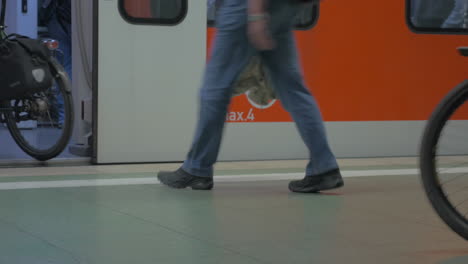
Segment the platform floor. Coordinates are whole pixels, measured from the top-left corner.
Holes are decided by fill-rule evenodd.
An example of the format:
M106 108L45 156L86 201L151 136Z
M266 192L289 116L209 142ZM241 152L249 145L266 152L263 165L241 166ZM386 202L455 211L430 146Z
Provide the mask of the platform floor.
M154 174L157 170L178 168L178 164L125 165L115 166L90 166L1 168L0 174L0 264L129 264L144 264L201 263L205 264L276 263L286 264L299 263L446 263L468 263L468 244L448 229L435 214L424 195L419 179L416 158L394 158L390 159L371 159L339 160L347 183L344 189L320 195L292 194L287 189L287 180L300 177L305 161L248 162L220 163L217 168L214 191L200 192L188 190L172 190L158 184Z

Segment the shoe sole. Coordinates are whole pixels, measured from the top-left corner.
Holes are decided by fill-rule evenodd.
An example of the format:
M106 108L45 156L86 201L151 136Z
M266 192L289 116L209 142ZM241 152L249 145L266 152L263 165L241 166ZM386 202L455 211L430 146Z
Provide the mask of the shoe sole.
M192 190L207 191L214 189L213 188L213 184L210 185L206 187L200 187L190 186Z
M307 188L295 189L291 189L290 187L290 191L300 193L318 193L322 191L324 191L336 189L340 188L344 186L344 181L342 180L340 180L334 184L324 184L320 186L312 186Z

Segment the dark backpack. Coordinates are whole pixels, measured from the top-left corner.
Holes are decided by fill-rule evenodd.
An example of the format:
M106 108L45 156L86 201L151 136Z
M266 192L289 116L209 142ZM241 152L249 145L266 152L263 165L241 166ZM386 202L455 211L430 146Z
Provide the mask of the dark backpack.
M30 95L47 90L53 85L53 77L49 66L50 52L46 46L41 41L17 35L12 35L6 39L0 41L0 100L6 100L23 98Z

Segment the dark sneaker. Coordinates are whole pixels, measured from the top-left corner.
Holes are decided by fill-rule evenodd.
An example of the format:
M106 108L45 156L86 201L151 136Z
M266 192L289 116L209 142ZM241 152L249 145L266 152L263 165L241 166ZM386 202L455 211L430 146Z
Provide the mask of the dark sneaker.
M304 179L290 182L289 187L290 191L294 192L307 193L317 193L321 191L329 190L339 188L345 185L339 169L337 169L332 171L318 175L310 176L306 176Z
M188 173L181 169L173 172L159 172L157 176L161 183L172 188L179 189L190 187L194 190L211 190L213 187L213 179L208 177L202 177L194 176Z

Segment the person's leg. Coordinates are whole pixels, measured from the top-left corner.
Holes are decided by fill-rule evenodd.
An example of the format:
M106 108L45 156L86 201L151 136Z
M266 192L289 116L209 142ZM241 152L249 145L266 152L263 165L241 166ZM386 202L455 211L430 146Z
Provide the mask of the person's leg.
M309 151L310 157L310 161L307 167L306 175L318 175L338 168L336 160L329 146L326 135L325 129L320 110L317 103L305 85L301 73L297 59L296 50L292 33L277 38L277 48L273 51L263 53L263 59L269 71L277 95L285 109L289 112L295 122L301 136Z
M199 182L194 183L192 177L202 177L211 181L213 174L213 166L217 159L221 142L226 118L227 110L232 94L232 85L255 53L248 41L245 28L245 14L246 10L242 10L238 4L221 8L219 15L221 19L218 23L218 30L216 36L212 54L209 62L206 68L204 80L200 92L199 118L195 134L191 148L181 169L176 172L161 172L158 176L161 181L165 184L175 188L184 188L190 186L193 188ZM202 184L201 190L209 184ZM179 180L182 178L186 180Z
M207 67L204 82L200 92L200 100L199 119L193 143L191 149L183 166L183 169L190 174L203 177L213 177L213 164L216 162L222 137L225 120L232 93L232 85L241 72L248 63L253 54L252 50L249 46L244 32L219 32L216 41L212 57Z
M339 175L338 163L329 146L323 121L320 110L317 103L305 85L303 79L299 63L298 58L294 35L288 22L294 15L294 11L293 7L285 4L280 11L272 10L273 18L276 14L277 21L272 21L274 38L276 42L276 48L272 51L263 52L262 57L269 71L277 95L285 109L290 113L295 122L301 136L309 151L310 160L306 170L306 176L313 177L317 178L307 184L318 185L314 182L319 182L323 176ZM316 190L316 188L310 189L306 190ZM323 185L320 189L325 189ZM337 184L332 183L333 187Z

